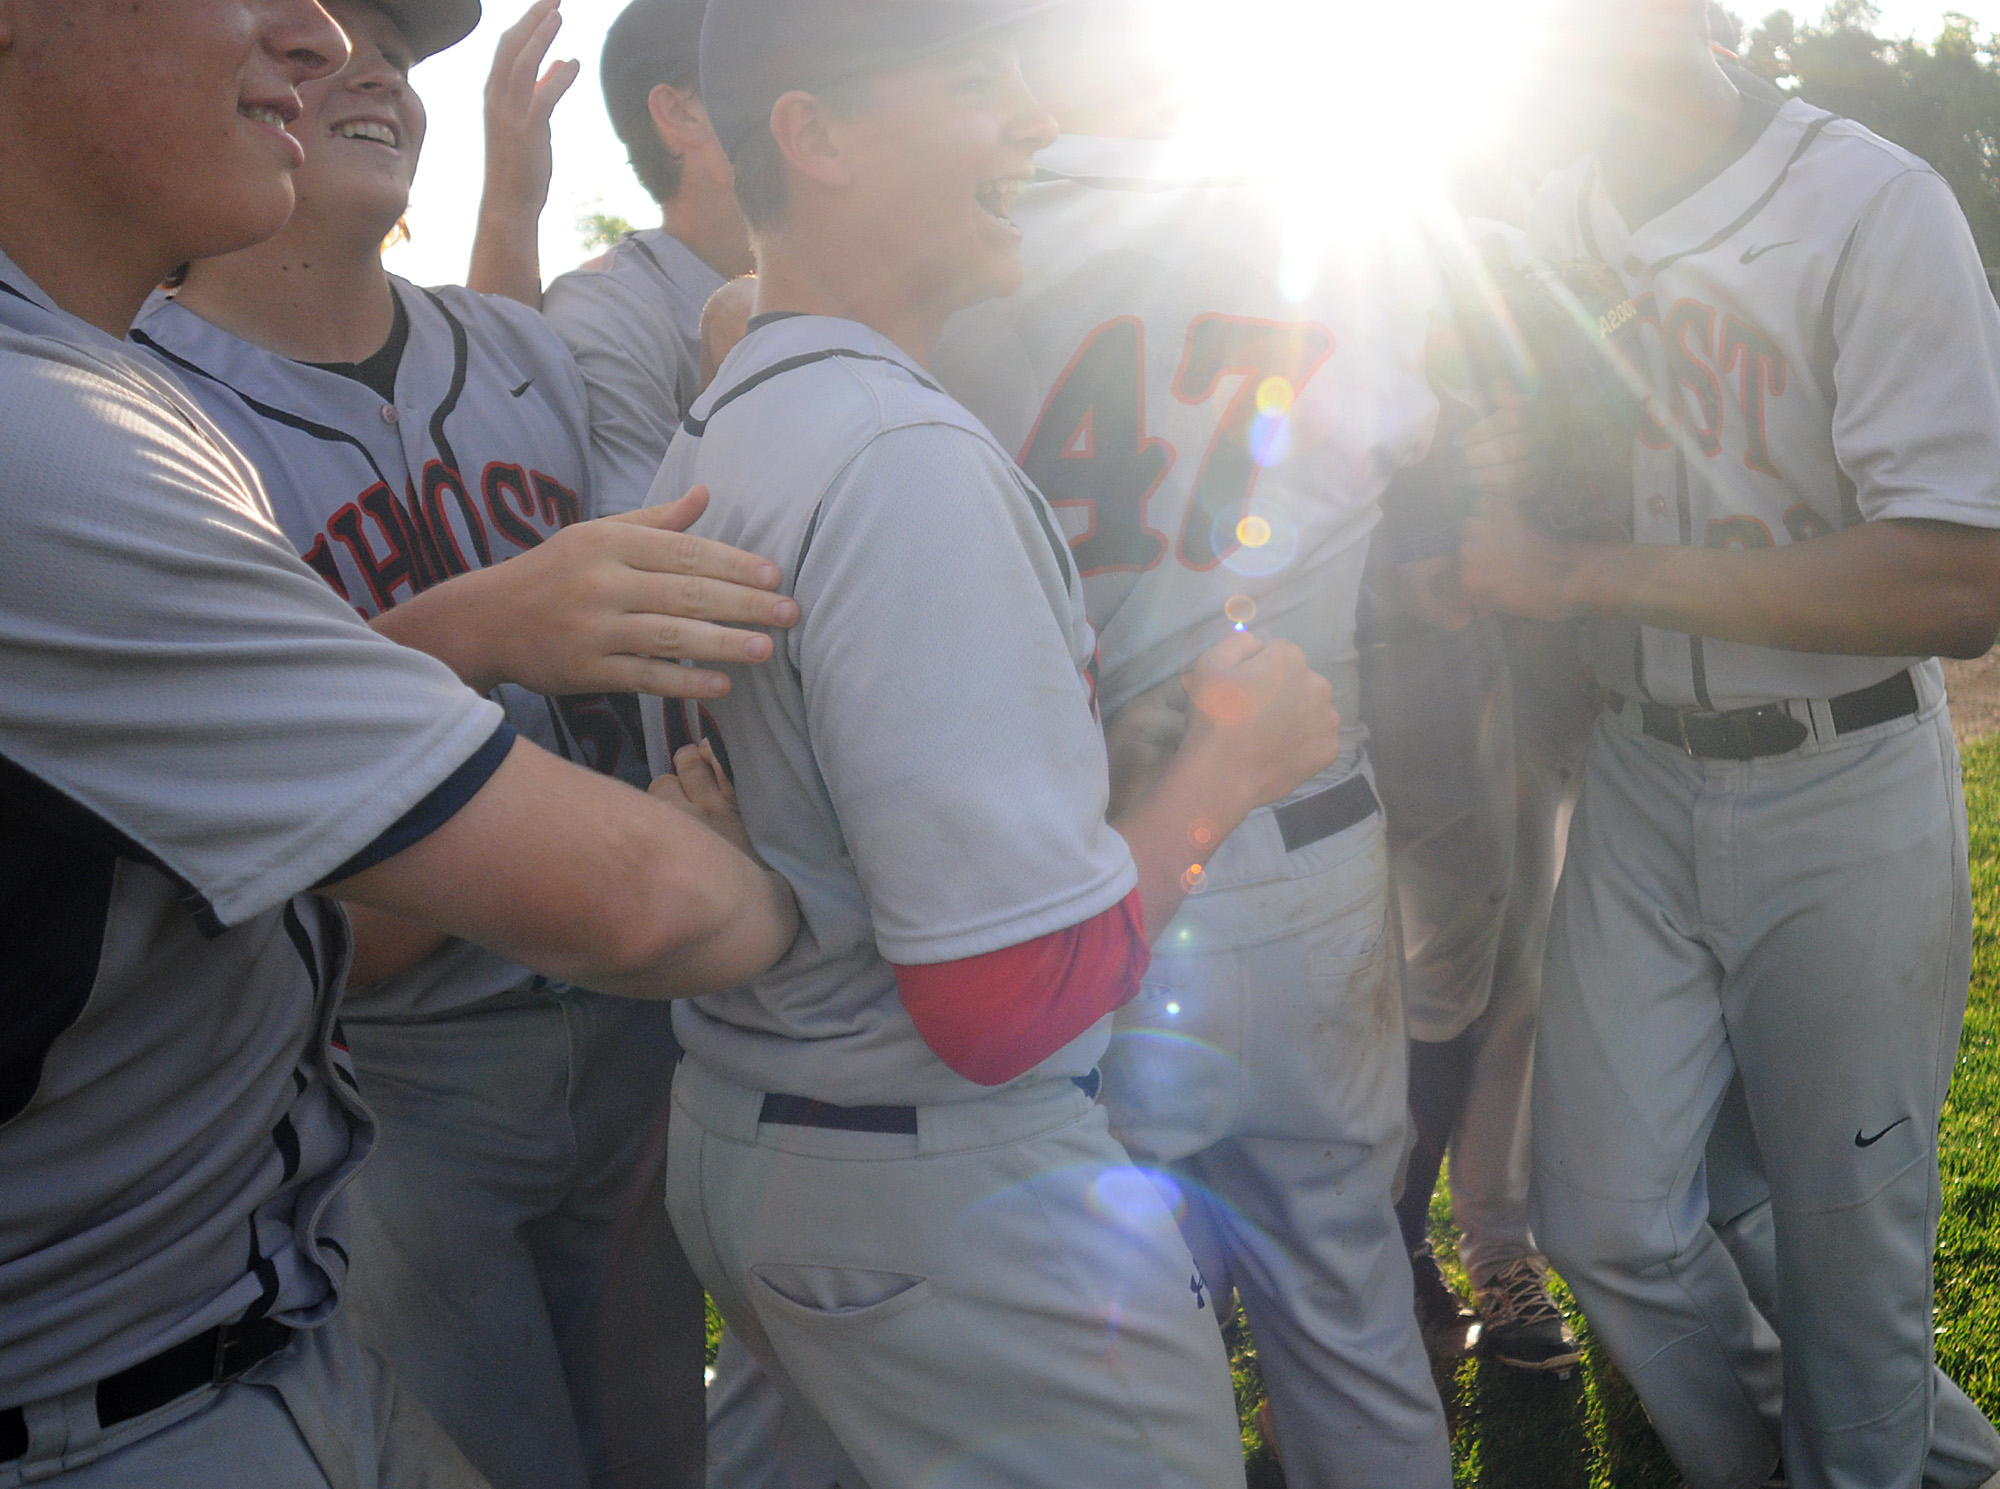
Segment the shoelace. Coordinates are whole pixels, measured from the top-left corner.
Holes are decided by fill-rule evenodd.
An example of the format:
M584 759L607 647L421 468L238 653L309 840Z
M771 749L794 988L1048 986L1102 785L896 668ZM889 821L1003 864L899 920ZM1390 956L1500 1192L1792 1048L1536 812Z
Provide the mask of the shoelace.
M1561 1314L1549 1294L1541 1276L1529 1260L1523 1259L1509 1265L1486 1287L1479 1290L1480 1312L1487 1328L1561 1321Z

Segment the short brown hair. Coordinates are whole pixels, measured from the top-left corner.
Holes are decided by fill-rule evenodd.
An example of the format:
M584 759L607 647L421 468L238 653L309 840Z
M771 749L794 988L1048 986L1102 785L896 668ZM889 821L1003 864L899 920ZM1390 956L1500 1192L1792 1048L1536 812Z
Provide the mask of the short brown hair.
M753 232L767 231L781 222L789 202L783 159L767 122L749 132L731 156L735 194L745 221ZM834 119L849 118L862 111L870 100L872 77L864 74L831 84L814 94Z

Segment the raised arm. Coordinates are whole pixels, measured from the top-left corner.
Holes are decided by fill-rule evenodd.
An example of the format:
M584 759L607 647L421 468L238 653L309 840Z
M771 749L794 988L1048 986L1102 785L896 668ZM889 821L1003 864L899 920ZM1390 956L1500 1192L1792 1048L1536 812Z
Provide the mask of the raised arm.
M578 76L579 62L559 60L542 73L541 65L561 25L560 0L535 0L522 17L502 34L484 92L486 155L484 185L466 283L472 290L509 297L538 310L542 302L537 230L551 182L553 164L550 121L554 108Z

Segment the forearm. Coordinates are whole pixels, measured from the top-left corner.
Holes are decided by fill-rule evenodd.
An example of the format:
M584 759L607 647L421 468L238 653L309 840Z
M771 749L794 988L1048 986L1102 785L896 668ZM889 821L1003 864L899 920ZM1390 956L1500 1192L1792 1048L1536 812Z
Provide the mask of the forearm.
M482 201L466 279L467 287L478 292L504 296L539 310L542 298L537 232L540 207L509 202L489 184Z
M625 996L662 999L720 991L749 979L781 956L797 931L796 905L788 886L681 810L519 741L490 781L446 823L399 854L327 890L332 894L479 943L552 978Z
M1164 931L1221 841L1242 822L1254 805L1249 798L1217 783L1217 774L1184 751L1168 764L1158 783L1143 800L1114 819L1111 825L1127 840L1138 871L1138 887L1147 934L1155 940Z
M447 665L469 687L483 695L505 680L488 633L500 580L499 569L486 569L455 576L372 618L368 625L380 635L431 656Z
M1981 655L1992 643L1997 613L2000 548L1993 533L1932 523L1885 521L1862 524L1812 541L1747 551L1652 545L1567 545L1571 566L1568 587L1578 613L1621 616L1647 625L1776 649L1852 655Z

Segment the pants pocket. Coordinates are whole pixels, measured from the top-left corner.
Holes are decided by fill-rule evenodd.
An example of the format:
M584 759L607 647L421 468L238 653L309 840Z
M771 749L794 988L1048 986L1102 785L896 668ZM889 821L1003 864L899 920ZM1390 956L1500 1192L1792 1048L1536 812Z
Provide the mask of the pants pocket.
M932 1295L932 1283L927 1277L891 1271L812 1264L769 1262L749 1267L753 1307L760 1313L773 1309L782 1320L856 1327L883 1322L923 1303Z

